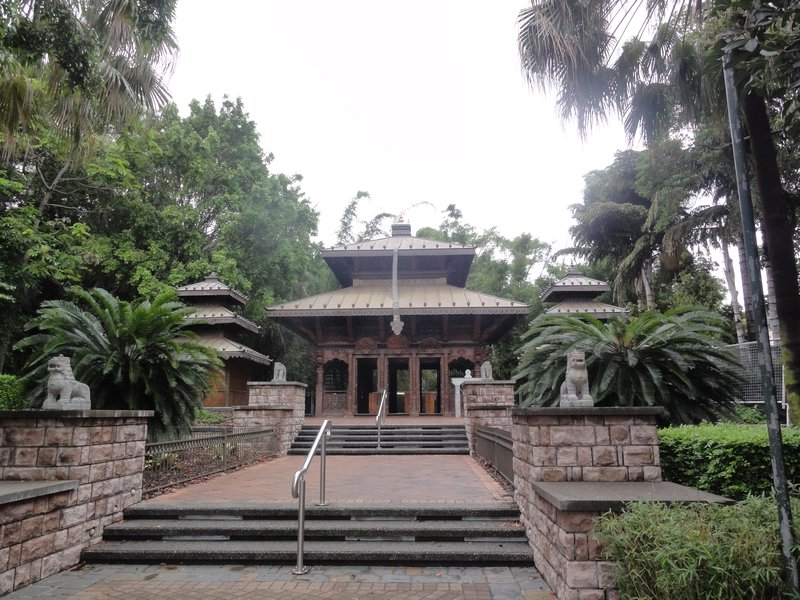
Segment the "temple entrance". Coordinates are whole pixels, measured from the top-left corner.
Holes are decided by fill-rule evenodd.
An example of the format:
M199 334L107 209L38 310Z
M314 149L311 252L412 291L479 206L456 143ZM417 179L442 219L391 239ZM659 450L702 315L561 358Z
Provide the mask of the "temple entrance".
M420 374L419 382L420 386L420 414L441 414L441 361L437 358L427 358L421 359L419 364Z
M357 365L356 414L377 414L379 398L377 382L378 380L378 364L376 358L357 358Z
M409 358L390 358L388 361L388 414L404 414L408 412L407 402L409 401L410 381Z

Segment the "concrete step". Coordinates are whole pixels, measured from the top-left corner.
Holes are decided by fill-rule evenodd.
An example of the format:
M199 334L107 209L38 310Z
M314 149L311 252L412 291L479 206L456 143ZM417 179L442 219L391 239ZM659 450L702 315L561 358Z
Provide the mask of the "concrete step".
M396 561L409 564L532 564L532 554L516 507L509 503L475 504L447 504L422 503L402 505L383 504L307 506L304 560L319 563L391 564ZM297 506L293 504L261 505L200 505L159 504L146 502L126 509L123 522L105 527L103 542L85 550L81 558L88 562L138 563L250 563L259 562L290 563L296 561L297 543Z
M336 454L469 454L469 449L464 425L389 425L381 427L381 448L377 449L378 431L375 425L332 425L331 435L326 444L327 453ZM309 426L302 428L289 451L293 455L304 454L310 449L319 429Z
M379 540L401 538L424 541L482 541L488 538L512 541L525 540L525 532L519 521L507 520L408 520L363 519L355 520L334 519L330 520L310 519L305 522L305 540ZM238 540L291 540L297 538L297 520L232 519L201 518L176 520L150 519L131 519L105 527L104 540L158 540L179 539L187 541L204 538Z
M308 540L304 548L304 561L308 564L316 563L367 564L474 564L533 565L533 554L527 542L444 542L326 541ZM297 541L291 541L143 541L130 540L126 541L109 541L90 547L83 552L82 559L87 562L104 563L137 563L142 564L175 563L185 564L294 563L297 558Z

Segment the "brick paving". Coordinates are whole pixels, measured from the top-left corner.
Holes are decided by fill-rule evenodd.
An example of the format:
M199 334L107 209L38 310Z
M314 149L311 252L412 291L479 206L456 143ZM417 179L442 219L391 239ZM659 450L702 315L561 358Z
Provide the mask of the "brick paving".
M295 576L291 574L291 566L213 565L84 565L75 569L49 577L37 583L7 595L8 600L147 600L159 598L174 600L229 600L253 598L283 600L556 600L535 568L481 567L392 567L370 566L315 566L307 575Z

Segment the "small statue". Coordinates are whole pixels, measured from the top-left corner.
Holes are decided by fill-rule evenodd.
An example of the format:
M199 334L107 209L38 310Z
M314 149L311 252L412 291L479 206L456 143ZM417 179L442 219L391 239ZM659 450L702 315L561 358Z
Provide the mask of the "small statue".
M464 377L466 379L471 379L472 377L472 373L470 369L466 369Z
M491 380L493 379L492 370L492 366L489 360L482 363L480 370L480 379L486 379Z
M286 372L286 368L284 364L280 362L275 362L274 365L273 382L286 382L286 378L287 376Z
M585 359L585 353L579 351L569 352L567 359L567 365L566 378L560 389L560 407L581 407L594 406L594 401L589 392L588 374Z
M59 355L48 360L48 377L46 387L47 395L41 409L48 410L91 410L90 390L87 384L76 381L71 368L70 358Z

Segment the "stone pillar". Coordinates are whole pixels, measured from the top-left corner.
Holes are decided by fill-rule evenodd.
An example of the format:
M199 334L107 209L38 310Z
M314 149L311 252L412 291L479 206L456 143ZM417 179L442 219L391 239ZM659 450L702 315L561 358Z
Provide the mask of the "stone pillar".
M535 565L560 600L619 600L619 592L613 588L613 564L603 560L600 549L591 534L594 520L613 506L597 499L610 492L613 497L660 499L657 485L674 485L661 482L656 417L663 412L661 408L619 408L588 407L584 408L518 408L513 410L514 470L515 495L534 555ZM555 486L563 498L555 497L547 486ZM569 500L581 498L590 500L570 504Z
M465 378L461 383L461 393L463 400L466 429L471 453L475 453L475 428L480 425L498 428L510 432L512 423L511 414L514 404L514 382L474 378Z
M79 563L82 550L101 541L104 527L122 519L124 509L141 500L147 421L153 411L51 411L28 410L0 412L0 491L22 486L36 487L35 482L52 482L51 486L43 486L38 492L1 494L0 595L29 584Z
M276 431L277 443L274 450L277 456L285 455L303 424L305 415L305 396L306 384L298 382L248 382L249 394L249 406L234 409L234 427L251 430L274 427Z

